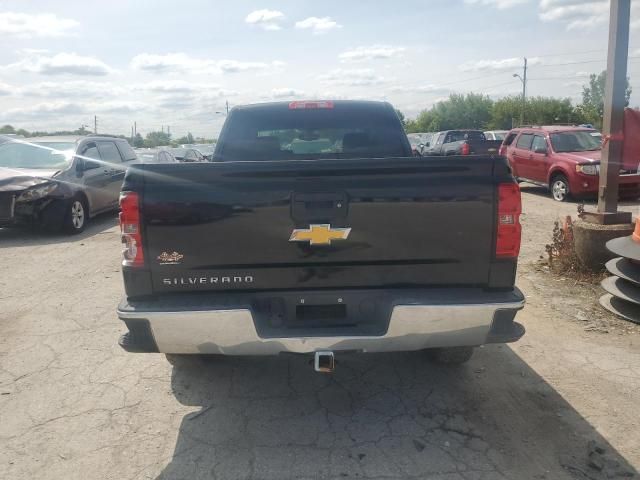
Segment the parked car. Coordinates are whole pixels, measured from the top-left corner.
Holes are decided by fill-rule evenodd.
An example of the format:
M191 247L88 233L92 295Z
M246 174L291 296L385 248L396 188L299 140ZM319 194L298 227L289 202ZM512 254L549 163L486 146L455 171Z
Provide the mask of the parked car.
M176 159L170 151L162 149L138 149L135 150L139 163L175 163L178 161Z
M508 130L493 130L491 131L485 131L484 134L487 140L496 140L503 141L506 136L509 132Z
M496 154L503 141L497 140L487 140L483 132L479 130L450 130L448 131L438 132L432 136L429 146L424 148L422 154L426 156L439 155L447 156L454 155L471 155Z
M26 141L14 140L0 144L0 225L5 227L23 223L39 224L52 228L61 228L68 233L79 233L84 229L89 218L101 212L117 209L119 195L126 168L136 160L136 155L125 139L104 136L51 136L31 138Z
M386 102L342 101L264 103L234 108L227 117L216 147L214 162L184 168L177 165L148 164L144 169L129 169L122 192L121 229L125 246L123 267L126 297L117 309L128 330L118 341L126 351L177 354L270 355L288 352L309 354L317 371L332 371L334 353L427 350L432 357L449 364L466 362L477 345L517 341L525 331L514 319L525 298L514 285L520 241L520 191L504 157L491 156L415 159L395 109Z
M564 126L541 126L537 127L518 128L511 130L505 139L500 150L501 154L507 156L515 177L520 181L524 181L549 188L553 198L558 201L565 201L572 196L579 197L597 194L599 186L599 164L601 156L601 133L591 128ZM636 169L620 171L620 193L622 197L635 198L640 196L640 177Z
M215 144L197 144L193 146L193 148L202 154L204 158L208 161L211 161L212 159L215 147Z
M193 148L173 148L168 150L175 158L179 162L187 163L190 162L202 162L206 161L203 155L197 150Z

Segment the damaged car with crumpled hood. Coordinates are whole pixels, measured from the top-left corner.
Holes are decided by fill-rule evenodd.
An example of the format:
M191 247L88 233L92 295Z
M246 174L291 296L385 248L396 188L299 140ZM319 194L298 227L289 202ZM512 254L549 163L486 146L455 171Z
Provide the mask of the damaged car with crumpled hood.
M127 167L136 160L136 154L125 139L115 137L97 136L50 136L25 139L13 139L0 145L0 227L23 225L37 225L74 234L83 231L89 219L100 213L118 209L119 193Z

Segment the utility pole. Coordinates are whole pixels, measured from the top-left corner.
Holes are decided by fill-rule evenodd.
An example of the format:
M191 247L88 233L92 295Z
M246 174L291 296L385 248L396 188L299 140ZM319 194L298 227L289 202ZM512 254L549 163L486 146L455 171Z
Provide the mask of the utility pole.
M170 135L170 126L167 126L167 134Z
M133 143L134 135L134 128L135 127L131 126L131 139Z
M94 134L97 134L97 117L98 116L94 115Z
M527 59L525 56L524 60L523 77L522 107L521 116L521 125L524 125L525 114L526 102L526 97L527 75Z
M138 135L137 134L137 121L134 121L134 136Z
M603 134L605 141L602 151L600 169L597 214L597 224L631 223L631 212L617 212L619 188L619 173L622 162L623 137L623 122L625 103L630 20L630 6L631 0L611 0L610 7L610 16L607 73L605 88Z
M229 103L227 99L226 101L226 112L227 116L229 112Z
M523 87L522 96L522 103L520 119L520 126L524 125L525 114L526 100L526 96L527 74L527 59L525 56L524 60L523 75L517 74L513 74L513 77L519 78L522 83Z

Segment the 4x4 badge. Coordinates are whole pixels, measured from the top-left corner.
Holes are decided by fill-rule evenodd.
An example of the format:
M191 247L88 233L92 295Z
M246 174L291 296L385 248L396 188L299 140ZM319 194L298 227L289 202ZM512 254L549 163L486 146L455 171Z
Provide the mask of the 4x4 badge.
M290 237L289 241L308 242L312 245L328 245L335 240L346 240L350 234L351 228L332 228L330 224L317 224L315 225L310 225L308 229L294 229Z
M166 252L162 252L157 258L161 265L168 264L179 264L184 255L175 251L171 253Z

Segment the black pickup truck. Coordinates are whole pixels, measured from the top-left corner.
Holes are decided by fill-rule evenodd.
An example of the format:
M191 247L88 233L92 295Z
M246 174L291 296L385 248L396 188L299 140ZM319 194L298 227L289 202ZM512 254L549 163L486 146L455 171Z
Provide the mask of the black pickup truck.
M178 354L266 355L287 352L314 354L317 370L332 369L334 352L365 352L427 350L440 361L461 362L469 358L475 345L519 340L525 329L513 320L525 297L514 285L520 241L520 191L503 156L414 157L395 111L387 102L324 101L261 104L235 107L226 118L211 164L144 164L128 169L121 197L121 231L125 246L123 268L126 296L117 311L129 330L119 341L125 351Z
M496 155L502 143L502 140L487 140L485 134L479 130L450 130L440 132L433 134L432 138L428 145L424 145L422 151L422 155L430 156L437 155L451 156L454 155Z

